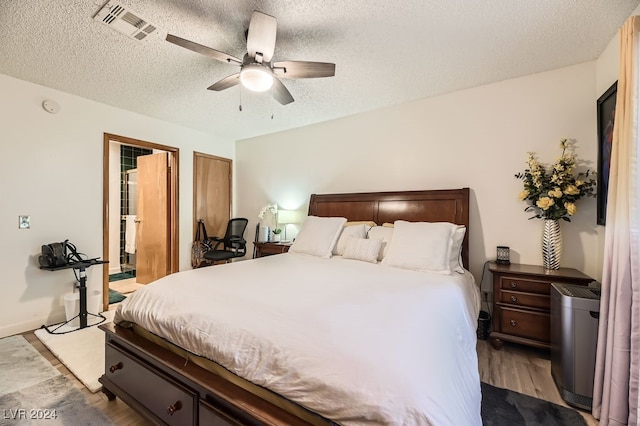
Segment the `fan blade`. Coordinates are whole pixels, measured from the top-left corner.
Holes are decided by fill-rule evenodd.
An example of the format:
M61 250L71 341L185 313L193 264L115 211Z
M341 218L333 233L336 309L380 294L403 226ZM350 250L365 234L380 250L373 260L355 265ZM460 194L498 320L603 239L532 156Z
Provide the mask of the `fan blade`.
M229 63L234 62L238 64L242 64L241 60L225 53L216 50L199 44L167 33L166 40L169 42L179 46L193 51L213 58L223 62Z
M277 26L276 18L257 11L253 11L249 27L247 38L247 50L250 57L255 58L257 53L261 53L263 62L270 62L275 49Z
M283 61L274 63L273 66L274 71L281 77L290 78L307 78L330 77L335 75L335 64L331 63L300 61Z
M240 82L240 72L235 74L231 75L220 80L215 83L206 89L209 89L207 90L221 91L229 88L239 84Z
M277 78L274 77L273 82L272 90L273 96L277 101L283 105L286 105L294 101L294 100L291 94L281 81Z

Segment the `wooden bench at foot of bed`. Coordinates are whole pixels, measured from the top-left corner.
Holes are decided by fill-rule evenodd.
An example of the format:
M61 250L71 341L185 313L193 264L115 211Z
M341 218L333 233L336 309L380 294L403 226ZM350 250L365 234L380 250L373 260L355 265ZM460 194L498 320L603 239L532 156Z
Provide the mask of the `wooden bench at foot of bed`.
M155 424L184 425L307 425L311 424L193 363L186 363L184 358L136 334L131 330L111 324L98 326L105 332L105 373L99 380L109 400L119 397L139 414ZM328 423L318 418L320 424Z

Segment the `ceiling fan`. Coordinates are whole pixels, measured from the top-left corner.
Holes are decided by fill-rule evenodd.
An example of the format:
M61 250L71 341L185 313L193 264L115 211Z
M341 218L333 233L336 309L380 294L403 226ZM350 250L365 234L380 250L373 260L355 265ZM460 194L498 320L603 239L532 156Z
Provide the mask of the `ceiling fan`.
M247 35L247 51L242 60L222 52L170 34L165 37L167 41L182 47L224 62L240 66L240 71L222 79L210 86L207 90L221 91L237 85L240 83L249 90L261 92L271 89L275 99L283 105L291 103L294 99L289 91L280 80L279 77L290 78L307 78L330 77L335 75L335 64L331 63L300 61L288 61L272 62L275 47L277 27L276 18L257 11L253 11Z

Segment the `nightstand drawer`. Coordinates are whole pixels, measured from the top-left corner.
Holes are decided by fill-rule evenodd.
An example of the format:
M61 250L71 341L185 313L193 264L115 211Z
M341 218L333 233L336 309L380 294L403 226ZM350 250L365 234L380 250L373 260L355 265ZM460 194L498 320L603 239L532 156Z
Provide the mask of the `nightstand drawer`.
M500 288L507 290L524 292L531 293L550 294L550 285L548 281L543 281L531 280L507 276L500 277Z
M501 290L498 300L499 303L522 306L526 307L542 309L548 311L550 308L550 296L543 294L528 293L504 290Z
M524 338L536 340L544 342L549 342L550 338L550 316L548 313L523 311L504 307L499 307L499 313L501 320L501 329L503 333Z
M290 247L291 247L291 243L262 242L256 242L254 243L256 251L254 257L260 257L279 254L287 253Z

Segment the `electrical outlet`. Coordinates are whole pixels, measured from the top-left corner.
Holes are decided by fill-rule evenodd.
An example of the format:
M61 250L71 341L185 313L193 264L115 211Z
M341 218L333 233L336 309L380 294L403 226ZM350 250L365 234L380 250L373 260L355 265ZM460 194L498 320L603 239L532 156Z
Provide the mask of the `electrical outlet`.
M19 215L19 229L30 229L30 216L28 215Z
M486 291L483 291L482 293L482 297L484 302L489 302L490 300L490 292Z

